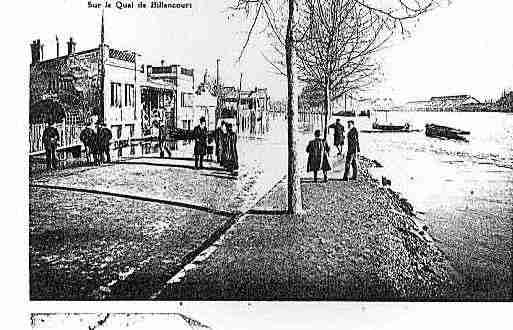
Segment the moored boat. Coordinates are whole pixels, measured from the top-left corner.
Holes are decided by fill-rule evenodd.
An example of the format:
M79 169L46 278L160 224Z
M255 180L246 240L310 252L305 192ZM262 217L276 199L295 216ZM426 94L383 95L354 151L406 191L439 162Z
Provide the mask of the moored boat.
M458 140L465 141L469 141L462 135L469 135L471 132L445 126L434 124L425 124L425 132L426 136L430 137L434 137L448 139Z
M377 123L379 122L375 122L372 124L372 128L376 130L387 131L391 131L391 132L395 131L399 132L404 131L409 131L410 126L409 123L406 123L402 125L382 124Z

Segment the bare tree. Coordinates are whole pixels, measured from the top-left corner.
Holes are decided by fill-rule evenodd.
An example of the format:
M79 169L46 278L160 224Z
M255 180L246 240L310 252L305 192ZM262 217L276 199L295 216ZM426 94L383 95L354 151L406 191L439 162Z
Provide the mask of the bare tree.
M264 19L267 25L269 34L276 44L275 49L284 50L283 54L284 62L269 61L277 70L287 76L287 92L288 102L287 106L288 128L288 211L293 214L302 213L302 202L300 180L298 172L297 147L296 137L297 133L298 120L296 116L298 111L297 87L298 79L298 66L303 58L298 55L302 41L308 39L309 34L314 35L315 29L326 29L329 35L334 26L341 18L337 17L336 11L329 11L331 7L323 5L323 1L303 0L236 0L231 9L244 12L250 23L250 27L243 45L239 59L243 56L257 25L258 19ZM398 29L403 33L407 32L405 22L412 20L432 9L438 4L438 0L363 0L333 1L326 2L345 6L346 1L358 13L367 12L366 18L359 23L374 29L379 21L378 26L385 26L391 31ZM351 31L339 30L344 37L345 51L349 50L350 61L346 59L340 61L347 64L342 68L336 71L342 73L339 79L332 78L327 81L326 75L316 75L317 81L325 81L321 86L328 87L325 92L325 101L333 98L330 94L331 90L335 90L335 96L362 85L362 81L368 80L376 66L369 62L369 58L362 55L357 56L358 51L350 51L354 48L362 50L361 46L366 44L379 49L380 43L375 41L367 42L365 38L355 39L351 35ZM333 45L338 44L338 37L336 34L328 39ZM328 23L319 25L311 18L318 19L320 16ZM316 42L324 42L325 37L319 36ZM305 61L304 69L308 72L309 67ZM328 51L330 57L337 58L332 56L333 48ZM309 47L314 47L315 43L311 43ZM302 78L312 73L303 74ZM379 27L376 31L381 31Z

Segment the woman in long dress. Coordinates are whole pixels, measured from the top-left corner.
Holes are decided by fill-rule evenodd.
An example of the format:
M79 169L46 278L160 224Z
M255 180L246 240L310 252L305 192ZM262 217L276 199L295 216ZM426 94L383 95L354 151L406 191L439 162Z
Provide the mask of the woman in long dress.
M233 125L229 123L225 126L227 126L227 132L224 140L223 149L224 158L223 161L223 165L227 170L233 174L235 174L239 167L238 161L237 142L237 136L233 129Z
M326 141L320 138L320 130L316 130L314 133L315 139L311 140L308 144L306 151L308 154L307 172L313 172L314 178L314 182L317 182L317 174L319 170L323 171L324 178L324 182L328 182L327 173L331 168L328 157L329 151L329 147Z

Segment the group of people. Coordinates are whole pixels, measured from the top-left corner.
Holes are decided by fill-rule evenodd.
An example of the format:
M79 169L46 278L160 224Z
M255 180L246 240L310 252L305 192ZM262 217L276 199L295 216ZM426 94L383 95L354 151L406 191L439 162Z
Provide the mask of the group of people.
M79 138L86 148L86 153L89 161L90 161L89 157L92 157L92 160L95 165L99 165L105 162L109 163L111 162L110 149L110 141L112 138L112 133L110 129L106 127L105 122L97 121L95 127L90 126L85 128L81 132Z
M318 176L318 171L321 170L324 176L324 182L328 181L327 172L331 170L331 166L329 162L329 154L330 148L327 142L323 139L320 138L321 134L320 130L316 130L314 133L315 138L308 143L306 150L308 154L307 172L313 172L314 182L317 182ZM349 174L352 168L352 175L350 179L355 180L357 177L357 156L360 151L358 133L353 120L348 120L347 145L347 151L345 159L345 169L343 177L344 182L348 180ZM334 144L338 151L338 156L342 155L345 136L344 137L345 129L341 123L339 118L337 121L328 127L334 130Z
M106 127L105 123L101 122L96 122L96 125L87 127L82 130L79 137L86 149L87 158L92 157L94 165L99 165L105 162L111 162L110 151L110 141L112 138L112 133L110 129ZM59 144L60 135L55 122L50 120L44 130L42 137L42 141L45 151L47 170L57 169L57 165L56 150Z
M200 117L200 124L194 128L193 134L195 143L194 147L195 169L199 169L203 168L203 162L206 155L212 154L214 148L213 144L215 141L215 149L216 161L224 168L232 174L236 174L239 167L238 161L237 142L237 136L233 129L233 125L224 121L221 121L219 127L214 132L213 136L209 135L206 125L206 121L204 117Z

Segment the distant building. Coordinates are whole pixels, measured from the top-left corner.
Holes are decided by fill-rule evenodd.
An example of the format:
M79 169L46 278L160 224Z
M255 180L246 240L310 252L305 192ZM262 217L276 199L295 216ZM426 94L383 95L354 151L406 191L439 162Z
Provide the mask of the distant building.
M177 64L167 65L166 66L162 60L161 66L147 66L148 78L160 80L170 83L176 87L176 95L175 112L174 117L170 120L175 122L169 126L190 130L200 119L195 117L194 106L195 82L194 70L183 67Z
M268 128L269 97L266 88L259 88L257 87L253 90L239 90L234 87L224 87L222 93L221 101L222 106L220 118L235 118L239 131L244 132L248 132L251 134L260 134L265 132Z
M432 97L428 100L416 101L409 102L405 104L404 109L406 111L423 111L444 112L467 111L481 111L486 108L486 105L470 95L462 94L464 95L440 96Z

